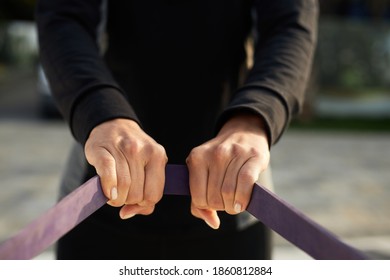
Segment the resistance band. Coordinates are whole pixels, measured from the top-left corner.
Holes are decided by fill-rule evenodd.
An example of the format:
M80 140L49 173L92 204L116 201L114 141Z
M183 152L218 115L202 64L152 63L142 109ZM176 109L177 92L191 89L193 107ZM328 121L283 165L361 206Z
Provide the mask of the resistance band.
M282 199L262 186L255 184L247 211L271 229L315 259L326 260L354 260L369 259L363 253L343 242L336 236L309 218ZM64 198L18 233L0 245L0 259L16 260L31 259L38 255L54 243L65 234L106 203L107 199L102 192L99 178L96 176L86 182ZM166 180L164 190L164 195L190 195L188 172L186 165L175 165L169 164L166 169Z

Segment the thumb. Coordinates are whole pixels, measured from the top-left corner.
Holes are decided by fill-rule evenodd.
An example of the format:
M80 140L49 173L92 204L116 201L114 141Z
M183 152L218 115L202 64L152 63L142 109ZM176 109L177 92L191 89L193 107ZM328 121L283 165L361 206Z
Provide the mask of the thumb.
M192 215L205 221L207 225L214 229L218 229L220 225L220 220L219 218L216 210L208 209L202 209L195 207L192 203L191 206L191 211Z

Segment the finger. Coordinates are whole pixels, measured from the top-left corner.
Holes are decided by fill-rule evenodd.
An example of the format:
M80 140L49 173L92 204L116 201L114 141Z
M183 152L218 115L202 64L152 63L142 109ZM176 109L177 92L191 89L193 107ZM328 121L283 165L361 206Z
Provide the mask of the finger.
M220 225L220 220L219 218L216 210L208 209L200 209L191 204L191 211L192 215L205 221L207 225L214 229L218 229Z
M117 199L112 201L110 205L119 207L125 204L128 195L129 187L130 185L131 187L132 179L127 159L125 157L120 151L116 151L116 154L114 154L115 158L116 165L116 169L117 175L116 173L117 181Z
M227 169L226 174L223 181L221 190L226 212L230 214L236 214L242 212L243 207L238 200L236 204L235 198L237 190L237 183L240 170L242 166L245 162L242 158L237 157L232 159Z
M198 208L204 209L208 209L207 194L208 170L207 165L203 163L203 159L197 158L197 154L191 153L187 160L187 164L189 172L189 183L192 203Z
M104 148L100 148L95 151L86 150L86 156L87 160L91 165L95 167L97 175L99 176L103 192L105 196L109 199L108 204L110 204L118 198L117 184L117 180L116 163L114 158L108 150Z
M143 158L139 152L134 152L137 148L135 143L132 143L132 146L121 146L120 149L127 163L128 168L131 175L131 180L129 185L127 185L127 193L124 204L137 204L143 201L144 187L144 181L145 177L144 170L144 163Z
M159 201L160 201L163 195L164 186L165 182L165 170L167 159L162 153L162 156L156 157L146 165L145 170L145 182L143 198L144 198L140 205L144 206L148 206L155 205Z
M257 181L262 170L262 164L261 160L257 157L253 157L246 161L240 169L238 175L237 182L237 186L234 199L233 206L235 212L238 213L244 211L247 207L249 203L254 185L256 181Z
M208 207L215 210L224 210L225 208L224 201L222 195L222 190L221 190L224 179L229 162L225 160L227 157L217 156L210 168L207 186L207 197ZM218 154L221 155L227 154L223 151L219 151Z

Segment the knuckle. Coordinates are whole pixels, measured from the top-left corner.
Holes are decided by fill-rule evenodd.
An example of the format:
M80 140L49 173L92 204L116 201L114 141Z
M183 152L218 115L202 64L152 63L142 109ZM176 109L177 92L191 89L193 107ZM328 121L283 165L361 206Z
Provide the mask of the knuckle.
M129 155L133 155L138 153L140 149L140 145L135 141L131 141L122 139L119 144L120 149L122 150L124 154Z
M225 145L222 144L215 147L213 154L214 159L218 161L218 160L222 160L224 158L230 153L229 151L230 149Z
M158 202L160 201L163 196L163 193L151 193L145 197L144 201L145 201L150 205L154 205Z
M118 187L123 188L129 188L129 185L130 187L132 181L130 175L131 174L122 174L117 177L118 178L117 181Z
M95 141L88 139L85 144L85 147L84 148L86 152L88 152L94 150L99 147L99 145L97 141Z
M140 213L144 215L149 215L153 213L154 211L154 206L146 206L148 207L144 207L141 211Z
M245 183L250 184L254 183L257 179L253 174L253 173L248 170L241 170L239 174L239 181Z
M236 143L234 143L231 148L232 153L235 155L237 155L242 154L244 149L243 148L240 144Z
M235 185L231 183L225 182L221 189L222 197L227 198L229 198L234 197L235 189Z
M155 149L157 153L161 155L165 155L166 154L165 149L161 144L157 144L156 146L155 144Z
M99 160L99 165L104 167L111 166L115 164L115 159L111 156L106 155L102 155L99 159L98 162ZM102 169L106 170L105 168Z
M224 209L224 204L221 198L213 196L214 197L209 198L208 203L210 208L215 209Z
M145 152L150 154L153 158L153 160L157 161L158 162L162 162L166 163L168 160L165 149L162 145L158 144L156 145L147 145L145 148Z
M201 147L195 147L197 148L193 148L187 158L186 161L187 164L193 166L199 165L204 159L204 156L203 149L199 148Z
M143 201L143 193L140 191L138 191L130 190L127 197L126 202L126 204L138 204Z

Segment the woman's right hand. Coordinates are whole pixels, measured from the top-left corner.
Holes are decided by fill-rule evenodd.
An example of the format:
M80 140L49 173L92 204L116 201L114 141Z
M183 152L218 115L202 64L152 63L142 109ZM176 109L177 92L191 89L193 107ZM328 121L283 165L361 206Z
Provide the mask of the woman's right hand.
M165 169L168 159L164 147L158 143L143 131L141 127L135 121L127 119L115 119L103 123L95 127L91 132L85 144L85 153L87 161L95 167L96 171L100 178L103 191L106 197L109 199L108 204L117 207L122 207L120 211L120 215L122 219L130 218L137 214L148 215L154 211L155 204L162 198L165 180Z

